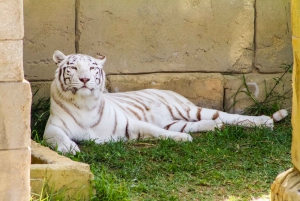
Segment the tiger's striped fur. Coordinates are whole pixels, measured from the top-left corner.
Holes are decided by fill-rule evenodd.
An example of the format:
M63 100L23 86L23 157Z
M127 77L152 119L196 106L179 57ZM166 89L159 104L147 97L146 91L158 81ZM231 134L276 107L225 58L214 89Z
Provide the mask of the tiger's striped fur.
M105 74L102 68L106 59L104 56L92 57L80 54L76 54L65 56L61 51L55 51L53 57L58 66L55 74L55 78L51 86L51 101L50 116L47 123L44 134L45 141L62 152L78 152L79 148L74 141L93 139L98 143L102 143L113 140L127 140L153 137L158 138L171 138L175 140L192 141L192 137L187 133L213 130L221 127L224 123L228 124L248 126L266 126L272 129L274 120L279 121L287 115L287 110L280 110L271 117L265 116L246 116L235 114L230 114L215 110L198 107L185 98L175 92L163 90L149 89L137 91L118 93L104 93L105 87Z

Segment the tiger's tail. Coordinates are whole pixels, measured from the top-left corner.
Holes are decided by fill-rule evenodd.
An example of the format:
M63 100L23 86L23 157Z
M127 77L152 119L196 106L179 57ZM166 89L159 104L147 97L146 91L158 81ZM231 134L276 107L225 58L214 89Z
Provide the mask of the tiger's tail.
M283 119L288 115L288 111L286 109L282 109L276 112L272 115L272 119L275 121L273 122L277 122Z

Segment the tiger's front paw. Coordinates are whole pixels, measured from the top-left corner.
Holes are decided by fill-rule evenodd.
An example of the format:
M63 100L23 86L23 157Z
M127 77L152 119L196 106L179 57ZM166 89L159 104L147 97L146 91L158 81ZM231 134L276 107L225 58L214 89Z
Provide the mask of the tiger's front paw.
M57 147L57 151L64 153L62 154L70 153L74 155L77 153L75 152L80 152L80 150L78 146L75 142L72 141L71 143L59 145Z

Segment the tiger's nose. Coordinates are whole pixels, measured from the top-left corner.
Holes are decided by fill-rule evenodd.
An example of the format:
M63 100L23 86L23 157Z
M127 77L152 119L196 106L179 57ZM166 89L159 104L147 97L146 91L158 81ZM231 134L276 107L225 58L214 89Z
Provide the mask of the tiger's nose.
M86 83L91 79L87 78L79 78L79 80L85 84Z

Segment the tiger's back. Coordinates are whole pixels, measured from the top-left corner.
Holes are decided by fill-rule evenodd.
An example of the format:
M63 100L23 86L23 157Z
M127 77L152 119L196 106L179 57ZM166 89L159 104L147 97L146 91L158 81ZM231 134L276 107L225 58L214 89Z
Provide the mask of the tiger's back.
M125 115L131 118L142 121L148 122L157 126L161 127L165 127L167 123L173 120L186 119L190 118L191 107L194 107L193 103L186 99L180 95L168 90L146 89L145 90L117 93L103 94L104 98L108 98L113 105L114 103L114 107L118 107L119 111L125 113Z

